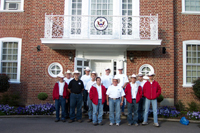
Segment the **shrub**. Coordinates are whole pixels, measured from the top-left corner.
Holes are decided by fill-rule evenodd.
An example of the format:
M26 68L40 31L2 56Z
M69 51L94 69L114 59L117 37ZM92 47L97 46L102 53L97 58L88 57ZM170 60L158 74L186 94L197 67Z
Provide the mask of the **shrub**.
M6 105L7 104L11 106L19 106L20 102L20 95L18 94L13 94L7 95L9 94L3 94L1 98L0 99L0 104L2 104Z
M193 101L190 103L188 103L188 107L189 105L188 109L187 107L188 111L198 111L199 107L199 105Z
M176 109L180 111L185 111L185 106L181 100L179 100L177 104L175 104Z
M198 79L194 81L193 89L195 96L199 98L200 100L200 78L198 78Z
M157 102L159 102L159 103L163 101L164 99L165 98L161 95L157 98Z
M5 92L10 88L9 77L5 74L0 74L0 91L1 93Z
M38 94L38 99L41 100L45 100L49 97L48 96L46 93L42 92Z

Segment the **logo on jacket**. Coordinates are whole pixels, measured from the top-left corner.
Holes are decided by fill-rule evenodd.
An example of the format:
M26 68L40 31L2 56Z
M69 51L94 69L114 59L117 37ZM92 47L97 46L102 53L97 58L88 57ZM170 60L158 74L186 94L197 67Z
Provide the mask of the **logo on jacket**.
M108 26L108 22L106 18L104 17L97 17L94 22L94 26L97 30L101 31L106 30L106 29Z
M81 82L77 83L80 85L81 85Z

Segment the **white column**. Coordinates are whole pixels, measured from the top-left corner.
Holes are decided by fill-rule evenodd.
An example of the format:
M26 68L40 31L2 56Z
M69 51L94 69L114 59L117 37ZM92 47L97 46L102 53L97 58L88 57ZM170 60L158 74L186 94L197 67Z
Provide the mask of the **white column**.
M122 27L121 21L121 17L113 17L113 23L112 21L113 25L113 36L114 38L112 39L120 39L121 37L121 25ZM121 11L122 7L121 4L121 0L115 1L117 0L113 0L113 16L121 16L121 15L122 9Z

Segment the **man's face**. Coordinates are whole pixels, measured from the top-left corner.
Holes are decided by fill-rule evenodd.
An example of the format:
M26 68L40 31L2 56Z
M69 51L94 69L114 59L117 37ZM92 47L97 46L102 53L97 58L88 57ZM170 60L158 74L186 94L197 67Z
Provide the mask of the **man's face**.
M101 83L101 79L99 77L96 81L97 85L100 85Z
M97 75L93 73L94 74L91 74L92 81L93 80L95 80L96 76Z
M108 74L109 76L110 72L110 69L109 69L105 71L107 75Z
M61 81L62 83L63 79L64 78L59 77L59 81Z
M69 73L67 73L66 76L67 79L70 79L71 78L71 74Z
M149 78L149 80L153 80L154 76L148 76Z
M134 83L136 82L136 78L132 77L131 78L131 82Z
M121 73L122 75L123 69L118 69L120 75Z
M140 81L143 80L143 76L138 76L138 80Z
M74 76L76 79L79 78L79 74L77 73L75 73Z
M86 75L89 75L90 71L85 71Z
M113 85L116 86L117 86L118 82L118 80L117 79L113 79Z

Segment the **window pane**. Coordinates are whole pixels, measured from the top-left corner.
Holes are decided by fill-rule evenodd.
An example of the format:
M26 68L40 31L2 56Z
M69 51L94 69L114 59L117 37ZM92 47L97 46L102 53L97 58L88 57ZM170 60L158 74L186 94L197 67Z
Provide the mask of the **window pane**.
M196 66L192 66L192 70L196 70Z
M196 57L196 52L193 52L192 55L192 57Z
M187 52L187 57L191 57L191 52Z
M89 66L89 61L84 61L84 66Z
M192 82L190 81L192 81L190 77L187 77L187 81L185 82L190 83Z
M192 47L192 51L196 51L196 44L195 47L193 44Z
M187 45L187 50L191 50L191 45Z
M191 70L192 67L191 66L187 66L187 70Z
M193 71L192 74L193 77L196 77L197 75L196 71Z
M192 75L191 71L187 71L187 75L185 76L189 77L187 76L191 77Z
M82 66L82 61L77 61L77 65L80 66Z
M193 58L192 61L192 63L197 63L196 58Z
M191 58L187 58L187 63L191 63Z

